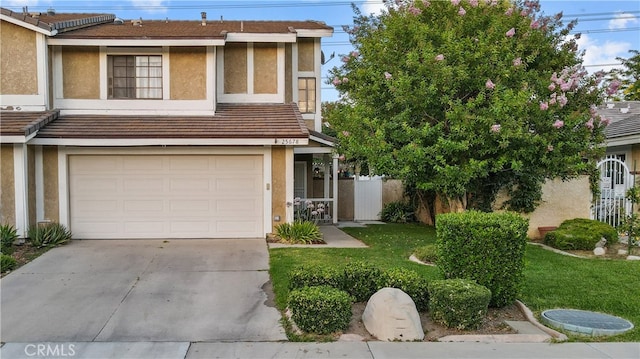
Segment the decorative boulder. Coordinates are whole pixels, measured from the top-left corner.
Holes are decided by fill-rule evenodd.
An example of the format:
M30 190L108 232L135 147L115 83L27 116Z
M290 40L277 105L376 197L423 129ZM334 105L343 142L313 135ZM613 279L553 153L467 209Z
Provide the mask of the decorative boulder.
M362 316L363 323L368 332L380 340L387 341L411 341L424 339L424 334L419 315L414 302L409 295L399 289L393 288L382 288L371 297L368 302Z
M601 256L605 254L606 252L604 248L600 247L596 247L593 251L594 255L599 256Z

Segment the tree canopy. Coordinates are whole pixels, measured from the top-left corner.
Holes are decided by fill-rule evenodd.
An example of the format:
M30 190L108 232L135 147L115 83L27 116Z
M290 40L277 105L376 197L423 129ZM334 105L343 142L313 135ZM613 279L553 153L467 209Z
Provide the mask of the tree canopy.
M400 178L424 195L437 196L446 200L460 200L475 208L490 210L499 190L506 189L511 197L506 208L523 212L532 211L541 197L541 186L547 178L569 179L595 169L593 161L601 154L604 128L609 122L596 114L596 106L603 100L599 85L604 74L589 76L582 65L582 54L577 51L576 39L568 34L576 23L562 24L562 14L545 16L537 1L512 2L503 0L452 0L448 1L403 1L387 2L387 10L378 15L364 15L355 8L354 25L347 28L354 51L343 56L341 65L331 69L330 81L341 93L340 105L326 116L337 131L342 150L348 158L364 158L375 172Z
M625 68L613 70L610 75L611 79L608 89L608 94L619 100L640 101L640 51L636 50L630 50L631 56L627 59L619 57L615 58L621 62L624 67Z

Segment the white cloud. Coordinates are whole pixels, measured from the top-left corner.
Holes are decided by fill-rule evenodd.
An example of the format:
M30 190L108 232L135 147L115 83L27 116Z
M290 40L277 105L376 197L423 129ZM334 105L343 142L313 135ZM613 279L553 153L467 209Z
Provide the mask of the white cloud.
M587 35L583 34L577 42L580 50L585 50L583 66L587 66L586 69L591 73L601 70L608 71L618 66L592 66L595 65L614 64L619 62L615 57L626 57L629 49L631 48L631 43L606 40L603 44Z
M166 13L168 10L167 4L165 4L165 0L130 0L133 6L145 12L152 13Z
M634 24L639 22L638 18L631 14L625 13L619 13L614 16L614 19L610 20L608 25L609 29L622 29L626 28L628 24Z
M386 8L382 0L366 0L362 5L362 10L363 14L368 15L372 13L377 14L375 15L379 14Z

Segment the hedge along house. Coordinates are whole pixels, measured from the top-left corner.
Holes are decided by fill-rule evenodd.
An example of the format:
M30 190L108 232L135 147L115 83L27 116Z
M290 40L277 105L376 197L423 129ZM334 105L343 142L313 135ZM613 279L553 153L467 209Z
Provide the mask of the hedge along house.
M333 28L315 21L207 21L205 12L199 21L124 21L111 14L28 14L2 9L0 15L1 44L0 131L2 176L0 222L14 225L22 237L30 225L46 220L66 224L79 239L142 238L227 238L264 237L277 224L294 219L294 163L309 163L314 155L333 158L334 180L338 164L332 152L334 140L320 134L321 38L332 36ZM329 198L336 205L337 197Z

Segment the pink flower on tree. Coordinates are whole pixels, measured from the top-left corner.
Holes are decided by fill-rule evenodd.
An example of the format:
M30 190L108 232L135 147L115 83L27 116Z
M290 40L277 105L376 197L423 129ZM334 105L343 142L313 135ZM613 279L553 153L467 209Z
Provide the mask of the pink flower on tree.
M499 124L495 124L491 126L491 132L498 133L496 132L500 132L501 128L501 125Z
M540 24L538 20L536 20L531 22L530 27L532 29L538 29L540 26Z
M392 75L388 72L384 72L385 79L388 80L392 79Z
M359 56L359 52L357 51L353 51L349 54L353 57L357 57Z
M568 100L567 97L563 94L557 98L558 104L561 106L559 107L563 107L567 104Z
M342 82L338 77L334 77L333 81L332 82L334 86L340 85Z
M513 7L508 8L505 12L506 17L507 16L511 16L512 15L514 10Z
M621 85L620 81L616 80L613 80L609 85L606 90L607 95L611 95L615 94L618 90L619 86Z
M517 67L522 65L522 59L519 57L513 60L513 66Z
M560 120L556 120L552 126L557 129L559 129L563 127L564 127L564 121Z
M608 126L610 124L611 120L610 119L603 117L605 116L600 115L600 124L605 125L603 126Z
M505 35L505 36L509 37L513 37L515 34L515 28L512 28L506 32Z
M460 7L458 13L458 15L463 16L466 14L466 10L462 7Z
M348 83L349 81L350 80L346 77L345 76L342 80L342 83Z
M550 105L546 102L540 102L540 106L539 104L540 110L546 111L544 110L548 110L549 106Z
M560 86L561 90L567 92L565 91L569 91L572 88L573 84L573 80L569 80L568 82L563 82Z
M347 56L343 56L341 59L342 61L346 63L347 62L351 59Z
M423 4L425 7L429 7L431 4L429 1L425 0L423 0Z
M460 4L460 0L451 0L451 4L455 6L458 6Z
M586 127L591 130L594 128L594 123L593 118L591 118L585 123L585 127Z
M435 59L437 61L443 61L444 59L444 55L442 54L440 54L436 56Z
M469 0L469 4L473 7L478 7L479 3L478 0Z
M416 15L416 16L421 14L422 12L422 10L412 5L413 6L410 6L408 10L411 14Z
M550 144L547 146L547 150L548 152L552 152L554 150L554 146Z
M551 83L548 87L548 88L550 91L554 91L556 87L555 83Z
M342 135L345 137L346 137L350 136L350 132L348 131L342 131Z
M488 79L485 84L486 88L489 89L493 90L495 88L495 84L490 80L492 79Z

